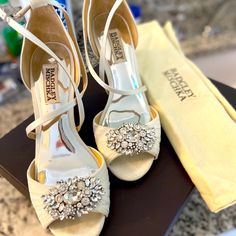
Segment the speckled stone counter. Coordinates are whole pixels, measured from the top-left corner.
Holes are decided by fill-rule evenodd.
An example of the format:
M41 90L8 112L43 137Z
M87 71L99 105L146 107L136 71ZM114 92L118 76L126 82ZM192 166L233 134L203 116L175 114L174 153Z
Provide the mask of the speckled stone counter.
M28 200L20 193L5 180L4 178L0 177L0 235L3 236L31 236L35 234L42 236L47 235L42 229L39 223L29 200ZM0 137L12 129L26 118L32 113L32 107L30 95L26 97L17 101L11 103L5 106L0 108Z

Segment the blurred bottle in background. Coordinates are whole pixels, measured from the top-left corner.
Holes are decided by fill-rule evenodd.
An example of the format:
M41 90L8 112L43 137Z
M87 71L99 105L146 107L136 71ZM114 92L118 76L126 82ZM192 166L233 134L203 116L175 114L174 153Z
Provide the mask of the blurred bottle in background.
M130 7L131 11L137 24L139 24L141 21L142 14L142 10L141 5L136 4L132 3L131 2Z
M1 21L0 24L0 50L1 51L6 54L6 53L10 55L10 57L15 58L19 56L21 51L22 44L22 40L23 40L22 36L15 31L15 30L8 26L5 22ZM0 7L9 15L13 15L16 11L16 9L12 6L8 0L0 0ZM20 23L24 24L23 20L20 20ZM7 58L7 55L5 55L3 56Z
M20 75L18 59L21 52L22 44L23 39L21 35L16 32L16 31L7 25L4 21L0 20L0 105L4 104L8 101L18 96L20 83L19 84L20 79ZM0 6L8 15L12 16L15 12L19 10L19 8L15 8L10 4L9 0L0 0ZM17 22L24 24L24 20L21 19Z

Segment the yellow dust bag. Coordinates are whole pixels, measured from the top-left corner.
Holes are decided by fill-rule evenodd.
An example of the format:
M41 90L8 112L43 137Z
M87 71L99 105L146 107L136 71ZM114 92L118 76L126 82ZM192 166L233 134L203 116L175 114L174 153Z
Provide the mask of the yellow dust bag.
M159 111L162 125L180 160L195 185L211 211L217 212L235 203L236 203L236 112L216 88L191 61L186 58L182 52L174 33L170 22L163 29L157 22L153 21L139 26L139 42L137 50L138 63L141 75L144 83L148 89L147 95L150 103Z

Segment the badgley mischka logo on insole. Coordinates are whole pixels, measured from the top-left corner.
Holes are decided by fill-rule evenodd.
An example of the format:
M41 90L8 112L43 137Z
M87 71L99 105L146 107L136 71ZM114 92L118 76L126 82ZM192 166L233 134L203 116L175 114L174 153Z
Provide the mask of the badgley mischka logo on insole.
M44 88L45 100L46 104L52 104L57 103L59 102L58 89L58 68L57 64L50 63L52 64L47 64L43 65L43 70L44 84Z
M114 57L114 63L121 63L126 61L126 58L123 46L121 39L120 32L116 29L112 30L110 30L108 36L110 42L112 53Z
M196 96L192 90L189 86L188 84L184 79L179 73L175 67L164 72L164 74L168 80L172 89L173 89L176 94L180 100L181 101L183 101L190 98L196 97Z

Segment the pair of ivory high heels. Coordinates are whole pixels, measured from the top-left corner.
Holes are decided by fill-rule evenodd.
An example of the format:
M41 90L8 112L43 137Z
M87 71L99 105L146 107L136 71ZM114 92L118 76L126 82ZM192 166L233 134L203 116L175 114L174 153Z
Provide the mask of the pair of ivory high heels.
M0 9L0 17L6 21L10 26L24 36L24 40L21 58L21 72L24 83L32 94L35 119L26 129L27 134L30 138L35 139L36 146L35 159L30 166L27 173L29 189L32 203L43 227L50 230L54 235L99 235L109 212L110 199L109 194L109 182L107 166L115 176L123 180L132 181L139 179L147 173L159 152L160 134L160 125L158 113L154 108L149 106L145 95L146 87L142 86L136 63L135 53L138 37L137 29L133 17L125 0L84 0L83 16L84 44L87 64L90 72L94 78L109 94L108 100L104 110L95 117L93 123L95 138L99 152L93 148L86 146L78 134L85 117L82 98L87 86L87 76L84 64L68 14L56 1L46 0L29 0L29 5L14 15L17 19L30 10L30 17L25 28L19 24ZM88 40L94 53L99 59L99 75L94 70L89 59L87 46ZM80 126L75 127L73 107L78 106ZM55 11L55 7L62 10L66 20L67 30L64 26L60 18ZM77 89L80 84L83 90Z

